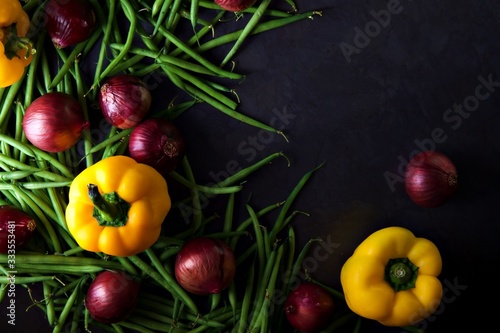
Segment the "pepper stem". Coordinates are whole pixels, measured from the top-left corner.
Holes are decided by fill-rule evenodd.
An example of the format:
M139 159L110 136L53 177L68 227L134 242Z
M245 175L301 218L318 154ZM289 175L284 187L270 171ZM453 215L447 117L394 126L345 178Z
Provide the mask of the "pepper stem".
M385 281L396 291L407 290L415 287L415 283L418 275L418 267L413 264L408 258L397 258L389 260L386 266L385 273Z
M124 200L115 192L101 194L97 185L93 184L88 184L88 195L94 205L93 216L97 221L100 226L112 226L117 227L124 226L128 219L128 211L131 205Z
M9 60L15 57L19 57L18 52L23 49L25 49L26 53L25 57L27 58L31 55L36 53L36 49L33 47L33 43L30 39L26 37L22 37L17 34L16 23L6 27L0 27L0 33L1 41L5 49L4 53Z

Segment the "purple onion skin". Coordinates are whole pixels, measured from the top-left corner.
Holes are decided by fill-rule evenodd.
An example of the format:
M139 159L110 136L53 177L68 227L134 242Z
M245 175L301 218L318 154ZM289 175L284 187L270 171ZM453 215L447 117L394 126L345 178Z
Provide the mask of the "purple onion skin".
M454 195L457 189L458 181L457 171L455 166L451 160L445 155L436 151L425 151L416 155L411 159L406 168L404 178L405 189L411 200L418 205L422 207L429 208L439 207L449 200L450 197Z
M256 1L257 0L214 0L214 2L222 8L228 11L235 12L240 12L252 6Z
M335 307L333 299L327 291L322 287L311 282L301 282L288 296L285 302L285 314L287 319L294 328L303 333L315 333L324 329L330 322L334 313Z
M96 26L96 15L93 8L88 0L48 0L44 8L46 23L45 27L55 47L60 49L75 45L88 39L92 34Z
M140 79L131 75L126 74L122 74L109 78L101 87L98 98L101 110L107 121L112 125L120 129L126 129L134 127L140 123L150 109L152 101L152 96L145 83Z
M149 165L156 169L159 173L165 176L169 173L177 168L185 154L186 146L182 134L178 128L171 122L161 118L151 118L145 120L134 128L131 133L129 141L129 153L132 158L138 162Z
M186 290L197 295L205 295L216 294L227 288L233 280L236 272L236 260L233 252L223 241L207 237L199 237L186 242L176 256L175 267L175 276L180 285Z
M83 130L89 128L90 124L86 121L82 107L76 99L70 95L62 92L50 92L35 99L26 109L22 124L24 133L29 141L36 147L45 151L54 153L64 151L70 148L76 144L80 138Z
M136 306L140 287L140 283L129 276L125 272L117 271L103 271L93 280L88 289L84 303L93 319L102 323L115 323L125 320L132 313Z
M36 223L33 218L23 211L13 206L8 205L0 206L0 253L7 253L11 250L18 251L24 249L36 228Z

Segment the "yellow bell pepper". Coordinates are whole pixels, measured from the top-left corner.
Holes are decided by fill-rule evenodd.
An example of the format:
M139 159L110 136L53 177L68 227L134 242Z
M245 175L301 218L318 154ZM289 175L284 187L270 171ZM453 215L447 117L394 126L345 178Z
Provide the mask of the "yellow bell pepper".
M137 254L145 250L155 243L160 235L162 224L171 207L171 202L166 181L155 169L147 165L138 163L130 157L117 155L103 159L88 167L75 177L70 187L68 204L65 214L68 230L82 248L89 251L100 252L110 255L123 257Z
M437 310L441 300L443 291L442 285L438 277L442 268L442 259L439 251L435 244L424 238L418 238L408 229L400 227L388 227L379 230L367 237L355 250L353 254L344 264L341 270L341 283L347 304L352 311L363 317L375 320L386 326L398 326L402 327L413 325L428 317Z
M28 15L24 10L19 0L0 0L0 88L8 87L21 79L24 73L25 67L31 63L35 50L31 41L26 36L30 26L30 19Z

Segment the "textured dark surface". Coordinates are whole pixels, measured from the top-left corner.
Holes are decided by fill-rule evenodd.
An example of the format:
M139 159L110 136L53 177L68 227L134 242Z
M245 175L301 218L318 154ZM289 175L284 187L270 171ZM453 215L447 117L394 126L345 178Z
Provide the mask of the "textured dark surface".
M283 151L292 163L288 167L284 159L276 160L250 177L239 199L240 207L252 193L251 201L256 208L283 200L303 175L324 161L324 166L315 173L297 199L293 208L307 212L310 216L298 216L293 222L298 231L300 247L309 239L320 237L327 240L333 249L332 254L311 259L310 273L318 280L340 290L339 277L341 266L359 243L371 233L383 227L394 225L407 227L417 235L432 240L440 249L443 259L443 271L440 277L445 287L445 297L437 313L419 326L430 333L451 331L468 325L472 331L491 329L497 319L494 306L499 295L494 271L500 262L500 227L496 209L499 205L500 125L500 60L499 28L500 6L497 1L358 1L296 0L300 11L322 9L324 15L252 37L235 57L236 71L248 74L244 82L233 86L241 99L240 112L283 129L288 139L242 124L205 105L198 105L180 118L177 123L185 134L190 161L199 184L212 183L224 174L230 174L237 167L245 167L276 151ZM459 186L457 194L441 207L429 209L419 208L407 197L401 179L405 161L422 149L440 150L453 160L458 170ZM389 328L366 322L362 332L402 332L397 328ZM224 203L212 200L207 208L223 214ZM18 320L28 323L29 315L18 313ZM164 96L165 92L157 90L153 94ZM0 320L0 327L4 327L5 317ZM370 36L363 38L359 30ZM456 112L462 104L463 113Z

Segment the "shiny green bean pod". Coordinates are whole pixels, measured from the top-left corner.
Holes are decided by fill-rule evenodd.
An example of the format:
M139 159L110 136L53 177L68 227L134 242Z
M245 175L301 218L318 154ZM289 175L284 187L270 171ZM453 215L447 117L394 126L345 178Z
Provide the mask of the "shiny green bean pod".
M245 294L244 292L241 310L241 315L237 325L237 333L243 333L247 332L248 323L249 315L251 309L254 284L255 276L255 262L250 265L250 266L246 283Z
M282 208L281 209L274 226L270 234L271 239L273 239L277 236L278 232L282 230L288 211L299 193L306 184L312 175L324 165L324 163L320 164L320 165L309 171L301 178L287 198Z
M50 326L55 326L56 324L56 315L55 311L53 293L52 287L46 283L42 283L43 290L44 300L46 311L46 315L48 322Z
M57 323L53 330L53 333L58 333L63 331L66 321L69 315L70 314L75 303L81 290L81 284L80 284L76 286L76 287L72 292L69 297L67 301L59 315L58 320L57 318Z
M176 171L172 171L169 175L181 184L192 190L197 190L204 193L217 195L218 194L231 194L242 190L243 186L232 186L224 187L214 186L210 186L195 184L191 182Z
M121 264L115 261L99 259L87 257L78 257L74 256L70 257L60 255L46 254L26 254L16 253L16 266L19 265L27 266L31 265L36 266L40 265L55 266L53 267L61 266L63 267L67 265L69 266L80 267L90 266L95 267L100 267L104 269L111 269L118 270L122 268ZM7 263L8 259L8 255L4 254L0 254L0 263Z
M140 258L136 255L134 256L130 256L129 259L141 270L152 278L164 288L175 296L180 298L189 308L194 313L199 313L198 309L196 305L192 300L190 296L180 287L175 279L171 277L167 274L164 276L158 272L157 268L164 272L165 270L161 266L156 259L153 263L155 266L156 270L146 263Z

